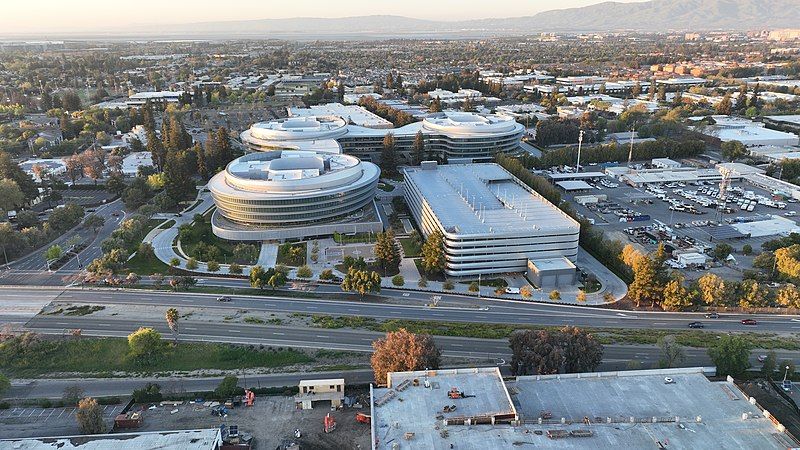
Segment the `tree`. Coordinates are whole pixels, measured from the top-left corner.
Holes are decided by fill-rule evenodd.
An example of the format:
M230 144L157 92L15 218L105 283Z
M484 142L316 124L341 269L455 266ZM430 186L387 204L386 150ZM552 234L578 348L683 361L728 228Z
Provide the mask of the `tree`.
M720 306L724 303L725 283L719 276L712 273L707 273L698 279L698 286L700 290L700 298L706 305L713 306Z
M90 396L79 401L76 413L76 419L80 430L82 434L101 434L105 432L106 428L103 417L103 407L99 405L97 401Z
M11 385L9 379L1 373L0 374L0 398L2 398L2 395L9 390Z
M84 221L83 225L87 228L91 228L96 235L98 230L105 225L105 218L102 217L96 214L92 213L92 214L87 215Z
M214 392L217 398L221 400L231 397L239 393L244 390L238 386L238 378L235 376L225 376L217 387Z
M764 377L771 380L776 368L777 362L777 358L776 354L774 350L770 350L767 354L762 364L761 372Z
M586 294L586 292L582 289L580 289L577 294L576 297L576 301L580 303L585 303L587 299Z
M713 252L715 260L720 261L725 261L728 256L730 255L733 250L732 246L726 243L718 243L714 248Z
M750 367L749 358L751 349L749 343L742 337L734 335L722 335L713 346L708 349L708 353L717 370L717 376L725 376L729 375L736 377L744 373Z
M777 291L776 302L779 306L794 308L800 308L800 292L794 284L787 284Z
M567 373L573 373L590 372L596 370L602 360L604 350L602 345L595 339L593 335L573 326L567 326L560 330L560 344L564 358L564 371Z
M424 136L422 131L418 131L415 136L412 146L412 162L414 166L420 165L425 158L425 145Z
M313 274L312 269L307 265L303 265L297 269L297 277L300 278L311 278Z
M432 99L430 103L429 112L433 113L437 113L442 112L442 108L441 101L439 97L435 97L437 98Z
M685 353L683 348L675 342L674 336L663 336L657 340L657 345L660 350L661 356L659 360L659 366L662 368L671 368L676 367L685 360Z
M649 301L654 304L660 297L663 292L663 288L659 284L658 264L657 260L649 255L642 254L636 250L629 244L623 250L622 259L633 270L633 281L629 286L628 296L635 302L637 307L640 307L642 303Z
M555 301L560 300L561 298L561 296L560 291L556 290L552 290L549 295L549 299Z
M142 388L134 390L132 393L132 397L136 403L157 403L161 401L163 397L161 393L161 386L155 383L149 382Z
M442 287L445 290L453 290L455 287L453 280L447 279L443 282Z
M352 268L348 270L341 284L341 290L349 292L357 292L362 298L366 294L376 292L374 293L380 292L381 286L381 276L376 272L369 272L366 270L359 270Z
M170 198L179 201L194 197L196 193L196 185L193 177L197 168L193 152L189 150L168 151L164 167L164 185L165 191Z
M374 341L372 345L374 350L371 359L371 363L376 382L381 384L385 383L389 372L422 370L423 369L438 369L440 362L440 352L431 336L412 333L401 327L399 330L387 333L385 337Z
M165 318L170 329L174 336L175 342L177 343L179 332L178 322L180 317L177 308L170 308L166 311Z
M383 140L383 149L381 153L381 158L380 165L382 172L386 175L394 175L397 171L397 159L395 145L396 145L394 136L391 132L386 134Z
M0 182L0 214L13 210L21 206L25 203L25 195L19 187L16 182L10 179L2 179Z
M752 254L753 250L751 245L749 244L745 244L742 249L742 254L744 255L748 255Z
M161 339L161 334L152 328L146 327L140 327L138 330L128 335L129 355L134 358L146 363L150 363L159 356L163 348L163 343Z
M374 247L375 257L380 263L384 272L397 270L401 260L400 253L395 238L394 232L390 229L385 232L378 233L376 237L376 243Z
M176 267L180 266L180 260L178 257L174 257L170 259L169 263L171 267Z
M197 260L193 257L191 257L187 260L186 265L186 269L189 270L195 270L198 268L198 264Z
M533 293L532 289L530 286L526 285L520 288L520 294L523 298L528 299L532 297Z
M235 262L232 262L229 266L228 270L230 274L241 274L243 271L242 266Z
M479 291L480 287L477 281L474 281L469 284L468 289L469 292L477 293Z
M63 255L63 250L60 245L54 244L45 251L44 256L46 260L51 261L60 259Z
M509 338L509 345L512 351L511 368L512 374L516 376L540 374L551 374L558 373L564 359L563 353L556 335L544 330L526 330L514 332Z
M421 258L422 266L425 272L429 274L442 272L446 265L444 250L444 241L442 233L437 230L430 234L422 247Z
M763 286L754 280L749 279L743 281L740 286L740 288L742 295L739 301L739 306L743 308L756 308L769 306L769 291Z
M217 261L212 259L213 260L208 261L207 264L207 270L210 272L218 272L220 269L220 265Z
M684 286L684 282L682 277L677 277L666 284L663 293L663 298L661 305L664 310L671 311L682 311L692 306L694 297L693 293Z
M743 143L739 141L735 140L733 141L729 141L721 143L721 154L723 158L729 161L733 161L749 155L749 151Z
M716 105L716 110L717 114L724 115L730 115L733 109L733 105L730 92L727 92L723 97L721 101Z
M404 285L405 281L403 276L398 274L398 275L393 276L391 280L393 285L399 287Z
M124 181L124 176L120 172L112 171L105 183L106 189L109 192L117 196L121 196L127 187ZM109 156L109 163L113 159Z

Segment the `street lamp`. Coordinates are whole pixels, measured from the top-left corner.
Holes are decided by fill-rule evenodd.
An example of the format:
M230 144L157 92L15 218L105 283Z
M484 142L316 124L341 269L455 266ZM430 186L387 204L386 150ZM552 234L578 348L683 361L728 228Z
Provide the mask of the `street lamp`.
M577 174L580 170L580 163L581 149L584 132L584 130L580 130L579 132L578 141L577 162L576 167L576 172Z
M788 375L788 371L790 367L788 364L785 368L785 373L783 381L784 385L785 383Z

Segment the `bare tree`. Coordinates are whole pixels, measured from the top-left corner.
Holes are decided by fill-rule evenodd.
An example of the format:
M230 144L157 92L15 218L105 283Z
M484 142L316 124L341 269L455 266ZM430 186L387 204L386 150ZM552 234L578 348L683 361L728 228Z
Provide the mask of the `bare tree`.
M670 368L675 367L686 359L684 350L680 345L676 343L674 336L669 335L661 338L656 342L661 352L661 357L659 360L659 365L663 368Z

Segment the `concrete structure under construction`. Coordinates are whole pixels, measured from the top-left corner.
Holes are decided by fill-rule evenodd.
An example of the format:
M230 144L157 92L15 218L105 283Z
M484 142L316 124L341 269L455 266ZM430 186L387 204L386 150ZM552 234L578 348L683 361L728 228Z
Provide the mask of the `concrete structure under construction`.
M297 405L303 409L313 409L313 402L324 401L328 401L333 408L340 406L344 401L345 381L342 377L337 379L323 379L301 380L298 386L298 394L294 397Z
M314 110L291 109L293 117L255 124L240 134L241 140L249 150L258 151L281 149L305 150L344 153L356 156L365 161L379 161L386 134L393 133L399 162L403 164L412 162L412 147L418 132L422 133L425 145L424 154L427 159L470 161L490 161L496 152L508 153L518 151L525 128L511 117L498 115L457 112L447 112L432 114L420 121L397 128L387 129L381 121L371 117L373 113L365 112L357 114L351 108L362 109L355 106L335 106L324 105Z
M505 449L518 448L601 449L690 448L743 449L775 449L796 448L798 444L782 425L743 392L730 378L725 381L710 381L705 374L713 374L715 368L692 368L530 376L523 376L504 382L497 368L467 368L389 373L386 387L371 389L372 423L372 449L412 448L441 449ZM457 392L454 399L448 394L452 389Z
M232 240L283 240L330 235L335 233L382 232L382 224L374 202L380 171L376 165L348 155L302 151L264 151L237 158L209 181L208 186L217 208L212 218L212 229L217 236Z
M148 449L171 450L218 450L223 445L222 434L219 428L205 429L132 433L122 433L57 437L27 438L0 440L0 448L19 450L50 450L54 449L67 450L75 449L82 450L137 450Z
M425 237L437 231L443 235L446 264L445 272L448 276L467 277L490 274L528 271L529 261L539 262L541 267L547 266L546 260L566 258L572 262L576 262L580 224L520 181L500 166L492 163L449 165L441 166L433 162L423 162L421 167L404 169L406 203Z

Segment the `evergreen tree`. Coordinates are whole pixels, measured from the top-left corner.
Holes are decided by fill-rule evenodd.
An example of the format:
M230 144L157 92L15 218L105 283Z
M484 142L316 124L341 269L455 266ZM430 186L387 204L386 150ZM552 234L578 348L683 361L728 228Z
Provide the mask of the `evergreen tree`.
M446 263L444 251L444 244L443 235L438 230L429 235L427 239L423 245L421 253L422 257L422 266L426 273L434 273L443 271Z
M432 100L430 104L429 111L432 113L437 113L442 111L441 101L439 97L437 97Z
M414 165L420 165L425 158L425 147L424 136L422 131L417 131L412 147L412 159Z
M148 129L146 132L147 142L146 148L151 154L154 165L159 172L163 170L167 152L161 141L153 130Z
M194 152L187 150L173 151L168 151L164 166L165 184L164 182L165 191L170 198L176 201L186 200L192 197L196 192L195 182L193 178L197 168L197 164L194 158Z
M397 162L395 146L395 139L393 133L387 133L383 141L383 150L381 154L381 160L380 165L381 169L385 175L394 175L397 171Z
M201 178L204 180L208 179L209 175L207 166L206 165L205 151L198 141L193 145L193 151L195 154L195 158L197 162L197 171Z
M731 115L733 105L731 99L731 93L726 93L723 98L716 106L716 110L718 114L725 115Z
M396 270L400 263L401 259L393 231L390 229L383 233L378 233L374 249L376 258L381 264L384 271L385 272L389 270Z
M216 145L219 157L218 165L222 166L227 165L233 158L233 152L228 131L225 127L220 127L217 131L215 137Z
M42 93L41 98L41 109L46 112L47 111L53 108L53 100L51 95L48 90L44 89Z
M155 124L155 118L151 102L147 100L142 108L142 123L145 129L145 130L154 132L156 127Z
M748 92L747 84L743 83L740 87L739 92L735 106L736 111L740 113L740 114L744 112L747 108Z

